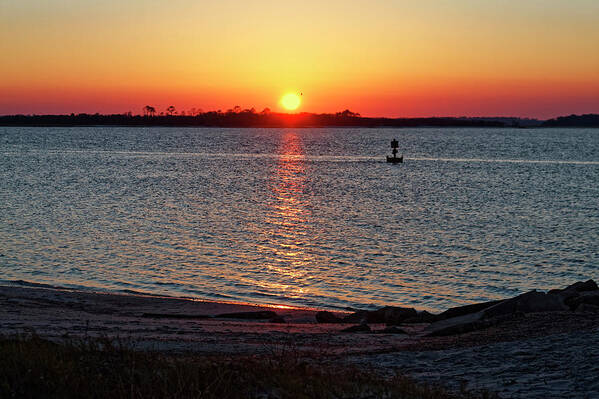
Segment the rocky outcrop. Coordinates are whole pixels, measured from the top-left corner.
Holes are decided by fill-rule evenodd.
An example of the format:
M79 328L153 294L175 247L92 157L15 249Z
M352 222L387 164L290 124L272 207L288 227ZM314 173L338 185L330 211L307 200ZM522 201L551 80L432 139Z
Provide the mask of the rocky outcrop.
M583 282L577 282L563 289L554 289L549 291L548 293L551 294L571 292L582 292L595 291L599 290L599 288L594 280L590 279Z
M482 312L476 312L438 321L432 324L427 329L427 336L444 336L460 334L476 330L487 327L489 324L484 322Z
M342 318L342 322L345 323L364 323L368 322L368 316L370 312L368 311L362 310L358 310L353 313L346 316Z
M451 308L435 316L436 321L444 320L469 314L476 313L499 303L502 300L496 300L487 302L478 303Z
M382 308L375 311L369 312L368 319L368 323L384 323L388 325L396 325L400 324L405 320L412 317L416 317L418 312L413 308L407 308L392 306L387 306Z
M342 319L338 317L334 314L332 312L326 311L320 311L316 313L315 317L318 323L341 323Z
M426 323L432 323L438 320L438 315L433 314L427 311L422 311L417 313L417 315L413 317L409 317L404 320L403 320L402 324Z
M427 328L429 336L438 336L453 335L481 329L497 324L506 319L512 319L529 313L565 311L590 312L599 311L599 289L593 279L583 282L578 282L563 289L552 290L546 293L533 290L509 299L464 306L450 309L437 316L437 321L433 323Z
M571 298L568 304L572 309L576 310L582 305L588 305L599 306L599 290L597 291L587 292L583 292L579 295L575 297Z
M407 319L419 316L415 309L392 306L387 306L374 311L358 311L343 318L343 322L348 323L369 323L378 324L378 323L390 325L396 325L400 324Z
M574 310L582 303L587 303L592 304L594 299L587 299L599 294L599 288L593 280L587 280L587 281L575 283L563 289L557 289L551 290L547 293L557 297L572 310Z
M544 312L569 311L575 310L582 313L599 311L599 288L593 280L588 280L575 283L563 289L552 290L547 293L533 290L509 299L484 302L451 308L437 315L425 311L419 312L412 308L388 306L372 311L360 310L341 318L330 312L323 311L316 314L316 318L319 323L351 323L356 325L345 329L344 332L366 332L371 330L366 324L385 324L389 327L384 330L376 330L382 333L405 333L404 331L393 326L412 323L431 323L427 329L429 336L442 336L459 334L481 329L500 323L504 320L522 316L529 313Z
M504 300L496 304L481 311L484 319L520 312L525 313L559 311L570 310L557 296L533 290L510 299Z

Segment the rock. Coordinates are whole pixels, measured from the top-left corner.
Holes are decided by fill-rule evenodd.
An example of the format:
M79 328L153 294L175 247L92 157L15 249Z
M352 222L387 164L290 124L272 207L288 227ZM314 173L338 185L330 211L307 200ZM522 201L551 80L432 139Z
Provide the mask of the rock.
M411 317L416 317L418 312L413 308L407 308L391 306L386 306L375 311L368 312L367 322L372 323L384 323L390 325L399 325L402 321Z
M401 323L402 321L411 317L416 317L417 313L415 309L411 308L405 308L393 306L386 306L374 311L367 311L363 310L357 311L341 319L345 323L370 323L372 324L383 323L391 325L396 325Z
M479 312L467 314L438 321L432 324L426 329L427 333L426 336L443 336L459 334L479 329L484 327L484 324L482 311Z
M548 294L534 290L509 299L465 306L449 309L436 317L441 320L432 323L427 329L427 336L441 336L459 334L485 328L516 317L520 317L528 313L542 312L565 311L571 309L582 312L596 311L599 307L599 290L593 279L588 281L575 283L561 290L551 290ZM445 318L450 315L458 315L454 317Z
M484 309L488 308L501 302L501 300L495 300L493 301L478 303L456 307L451 308L443 312L436 316L436 320L442 320L474 313L476 313Z
M351 326L340 331L342 332L346 332L350 333L357 332L371 332L371 328L366 324L361 324L357 325Z
M583 294L586 294L595 292L599 292L597 285L593 280L589 280L575 283L569 286L564 289L554 289L549 291L548 294L561 298L562 302L566 305L572 310L576 309L576 308L580 302L578 302L578 297Z
M481 311L485 319L519 312L526 313L558 311L564 311L569 309L558 296L544 293L533 290L510 299L504 300L496 304Z
M218 315L213 317L220 318L227 318L242 319L255 320L272 319L278 316L274 311L257 311L255 312L247 312L227 313Z
M338 317L331 312L325 311L320 311L316 313L315 317L317 322L320 323L341 323L342 319Z
M582 282L577 282L567 287L563 290L561 291L566 291L571 290L579 292L594 291L598 291L599 289L599 288L594 280L590 279L589 280Z
M568 303L571 309L578 309L579 306L583 304L597 306L599 306L599 291L585 291L587 292L582 292L578 297L572 298Z
M377 333L392 334L406 334L407 336L407 332L404 330L395 326L387 326L385 329L376 331Z
M342 322L345 323L364 323L367 321L369 312L363 310L359 310L355 312L342 318Z
M438 321L438 315L433 314L427 311L421 311L414 317L410 317L402 321L403 324L420 323L432 323L436 321Z

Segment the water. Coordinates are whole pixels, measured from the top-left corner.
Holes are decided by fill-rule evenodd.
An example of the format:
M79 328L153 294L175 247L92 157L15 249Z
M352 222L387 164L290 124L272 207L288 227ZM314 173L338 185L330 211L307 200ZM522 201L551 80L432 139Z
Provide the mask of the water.
M281 304L332 308L357 307L366 308L390 304L437 310L460 304L506 297L534 288L543 289L563 286L578 279L595 278L599 259L599 129L233 129L92 127L88 128L0 128L0 279L5 282L19 280L82 289L134 292L268 304ZM397 138L406 161L402 166L383 163L391 138Z

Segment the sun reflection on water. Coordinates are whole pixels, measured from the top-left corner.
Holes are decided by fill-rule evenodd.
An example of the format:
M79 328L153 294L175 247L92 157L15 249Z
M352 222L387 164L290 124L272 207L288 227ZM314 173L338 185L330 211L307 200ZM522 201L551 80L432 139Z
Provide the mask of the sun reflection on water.
M275 289L283 296L293 298L305 297L308 293L307 284L303 284L309 277L309 267L314 258L309 253L306 248L310 246L308 221L310 214L308 197L305 193L306 177L306 161L301 139L296 131L289 130L284 132L281 138L280 157L277 162L269 184L270 192L269 210L263 234L266 235L261 251L268 253L269 262L264 266L269 276L266 280L259 283L264 289L271 290Z

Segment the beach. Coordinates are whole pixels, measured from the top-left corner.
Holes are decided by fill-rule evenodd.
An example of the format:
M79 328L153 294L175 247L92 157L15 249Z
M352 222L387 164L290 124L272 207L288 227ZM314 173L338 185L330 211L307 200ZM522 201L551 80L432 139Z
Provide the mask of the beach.
M383 376L400 372L417 380L458 389L463 386L496 392L502 397L540 398L545 397L593 397L599 389L595 378L599 356L599 312L550 311L511 315L488 327L464 333L444 336L430 336L430 323L405 323L391 333L383 323L369 323L370 332L342 332L357 323L318 323L315 318L320 310L279 306L269 307L244 304L224 303L155 296L127 295L14 285L0 286L0 332L4 337L32 334L57 342L70 340L102 338L116 339L134 350L173 353L199 353L208 355L236 357L268 355L278 351L291 350L299 356L329 365L350 365L374 371ZM351 313L335 312L335 317L346 317Z

